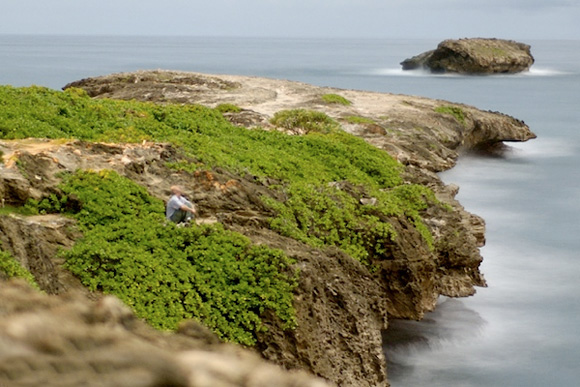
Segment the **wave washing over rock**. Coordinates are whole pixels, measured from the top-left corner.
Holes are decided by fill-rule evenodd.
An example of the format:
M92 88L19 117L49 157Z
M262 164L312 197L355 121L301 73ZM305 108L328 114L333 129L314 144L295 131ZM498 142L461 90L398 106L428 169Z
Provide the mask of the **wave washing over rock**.
M525 141L536 137L523 122L501 113L482 111L470 106L417 97L318 87L296 82L251 77L160 71L118 74L82 80L65 86L83 88L94 98L132 99L160 103L200 104L212 107L228 103L240 108L223 114L235 125L275 130L269 119L277 112L288 109L310 109L323 112L338 121L344 130L389 153L403 165L406 182L428 186L447 207L428 208L420 216L433 236L433 248L428 247L409 218L395 217L390 220L399 237L374 264L373 271L337 248L318 249L274 232L268 225L272 214L259 198L269 194L266 183L248 175L242 176L220 169L198 174L169 169L165 164L183 158L178 148L163 143L109 144L72 141L26 140L0 141L4 162L0 170L0 194L6 203L22 206L29 198L38 200L55 192L62 171L111 169L145 187L151 195L166 199L170 185L186 183L204 218L246 235L252 242L280 249L295 260L300 273L294 296L297 322L296 330L284 330L276 316L263 318L268 330L260 333L254 351L222 343L197 323L184 322L175 334L159 333L139 321L115 298L88 291L64 266L57 249L71 246L79 236L73 220L56 215L25 216L0 214L1 246L33 274L45 294L40 294L18 282L2 280L0 316L0 382L27 385L71 385L88 380L95 385L157 386L162 385L240 385L321 386L328 382L343 386L388 386L387 370L380 333L387 328L389 318L421 319L425 313L434 309L438 296L463 297L473 295L477 286L486 286L479 268L482 259L478 249L484 244L484 220L465 211L454 198L459 187L444 185L435 173L451 168L463 150L497 150L504 141ZM341 190L357 196L356 188L345 182L336 182ZM374 198L359 197L362 204L372 205ZM266 362L250 352L258 352Z

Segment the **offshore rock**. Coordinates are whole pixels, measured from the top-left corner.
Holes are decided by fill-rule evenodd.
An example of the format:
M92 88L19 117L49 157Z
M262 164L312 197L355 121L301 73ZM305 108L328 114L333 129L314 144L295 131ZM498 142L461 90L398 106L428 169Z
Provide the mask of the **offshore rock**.
M426 69L436 73L486 74L509 73L517 73L529 70L534 62L529 45L509 40L495 39L471 38L473 39L446 40L440 43L435 50L428 51L401 62L403 70Z

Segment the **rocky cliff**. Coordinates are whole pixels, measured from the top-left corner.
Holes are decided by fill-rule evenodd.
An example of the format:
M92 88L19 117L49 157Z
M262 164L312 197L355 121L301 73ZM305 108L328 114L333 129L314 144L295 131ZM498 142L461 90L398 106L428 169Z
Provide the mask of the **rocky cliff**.
M478 248L484 244L484 220L466 212L454 198L458 187L444 186L435 173L452 167L460 153L474 148L493 149L505 141L525 141L535 137L523 122L503 114L482 111L470 106L416 97L316 87L302 83L261 78L162 71L149 71L87 79L66 86L83 88L94 98L136 99L158 103L201 104L211 106L236 105L223 114L235 125L279 130L269 120L277 112L288 109L310 109L323 112L338 121L343 129L388 152L403 164L405 181L430 187L446 206L432 206L420 214L434 239L430 248L408 217L388 219L399 237L367 266L337 248L316 248L273 231L268 224L273 214L260 198L275 195L269 188L269 182L222 169L199 174L167 168L168 163L186 158L177 147L166 143L111 144L77 141L20 140L0 142L4 163L0 168L0 194L6 203L22 205L29 199L40 199L58 191L59 173L81 169L112 169L145 187L153 196L166 199L170 185L186 183L190 195L199 206L203 222L221 222L226 228L246 235L253 243L278 248L295 260L300 273L294 299L298 324L295 330L285 330L275 316L263 316L267 330L260 332L255 350L262 357L288 369L303 370L342 386L388 386L381 336L391 317L418 319L434 308L439 295L458 297L473 295L477 286L486 286L479 268L482 259ZM129 378L136 385L216 385L216 380L228 380L221 385L243 385L249 379L248 385L323 385L321 381L302 374L294 379L244 353L232 355L208 333L199 333L198 326L174 335L165 336L140 325L137 334L132 315L114 302L84 288L76 277L63 268L57 249L70 247L80 235L71 219L55 215L28 216L0 215L1 245L31 271L48 296L21 289L22 285L3 282L1 324L8 327L0 340L15 345L3 346L2 378L13 381L52 380L57 373L72 379L82 377L81 369L102 370L113 385ZM374 199L347 182L336 182L338 188L368 206ZM56 329L64 307L76 329ZM87 332L100 331L101 326L113 326L112 338L100 333L96 339ZM114 347L122 351L103 364L103 353ZM218 359L225 353L224 361L237 364L234 370L221 367ZM40 329L37 320L56 321ZM60 301L72 291L75 302ZM22 357L7 348L18 348L29 357ZM11 293L35 301L28 303L7 294ZM9 371L14 361L25 371ZM98 313L117 316L113 318L93 316ZM31 320L19 330L18 321ZM154 361L155 367L136 366ZM175 380L161 382L170 373ZM86 299L101 300L96 305ZM46 370L37 374L26 370ZM192 348L205 352L187 352Z
M403 70L426 69L438 73L484 74L513 73L528 71L534 62L529 45L509 40L475 38L471 39L447 40L441 42L435 50L428 51L401 62Z

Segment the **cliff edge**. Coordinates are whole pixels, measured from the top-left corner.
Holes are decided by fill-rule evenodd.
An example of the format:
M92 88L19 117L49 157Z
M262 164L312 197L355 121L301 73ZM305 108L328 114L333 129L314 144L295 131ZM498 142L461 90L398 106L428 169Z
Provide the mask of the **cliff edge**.
M80 169L111 170L137 183L153 196L164 200L172 184L186 185L187 193L200 208L201 221L222 223L226 229L245 235L255 245L278 249L294 260L299 273L294 298L297 326L289 331L274 314L262 316L266 329L259 332L254 350L264 358L288 369L303 370L341 386L387 386L387 367L383 353L381 333L388 326L388 318L419 319L435 307L438 296L463 297L475 294L475 287L486 285L479 267L482 259L478 249L485 243L483 219L465 211L454 198L458 188L444 185L435 173L452 167L461 152L473 149L495 149L505 141L525 141L535 137L524 122L503 114L483 111L470 106L425 98L319 87L296 82L250 77L189 73L158 70L112 75L73 82L65 88L83 88L91 97L146 101L158 104L199 104L218 109L235 126L288 132L292 137L305 134L301 128L280 128L270 120L278 111L305 110L322 112L340 124L342 129L387 152L400 163L405 184L426 186L433 191L439 204L420 210L420 220L433 238L427 242L416 225L418 220L402 215L383 218L398 236L363 263L336 247L316 247L274 231L270 224L274 211L264 204L264 198L284 200L279 190L280 182L219 168L201 172L169 167L184 160L197 163L172 144L148 141L116 144L73 140L1 140L0 145L4 161L0 168L0 195L8 205L23 206L31 199L38 201L58 193L62 176ZM81 298L103 300L99 292L90 292L65 268L57 250L71 247L80 236L74 220L58 215L39 215L35 217L2 214L0 218L0 242L35 278L44 291L57 297L72 292L83 294ZM346 181L333 181L332 190L372 212L377 200L360 187ZM33 361L35 350L45 351L45 347L34 341L31 358L23 363L32 370L51 363L55 359L43 357ZM172 339L148 333L148 341L165 350L174 350ZM78 307L85 322L107 322L92 317L93 302ZM37 303L47 305L42 313L58 313L65 305L44 298ZM23 317L14 310L0 314L0 324L12 324ZM19 343L26 335L8 329L1 340ZM322 385L320 381L300 373L302 380L282 385ZM238 385L251 376L250 371L240 371L227 385ZM132 371L132 363L111 361L109 367ZM181 374L175 385L192 382L195 375ZM202 336L201 343L184 345L201 345L209 339L222 352L218 344L192 328L195 336ZM249 370L258 363L235 363L238 370ZM140 385L155 385L155 376L148 375ZM64 344L57 348L63 353L79 350ZM115 329L128 330L134 342L132 323ZM64 368L75 370L83 365L71 361ZM14 381L28 373L6 373ZM141 112L125 110L124 115L138 118ZM214 356L199 353L187 359L202 359ZM174 365L158 366L161 376ZM275 380L256 376L256 380L268 384ZM168 353L156 349L151 352L166 358ZM51 328L55 338L66 333ZM203 375L200 367L190 366ZM144 350L135 343L137 353ZM220 374L214 366L212 376ZM71 114L61 108L59 114Z

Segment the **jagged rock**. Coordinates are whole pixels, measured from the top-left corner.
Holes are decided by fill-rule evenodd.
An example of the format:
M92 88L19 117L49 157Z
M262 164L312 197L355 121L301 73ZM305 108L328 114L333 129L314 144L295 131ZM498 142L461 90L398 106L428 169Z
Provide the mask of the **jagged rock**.
M272 386L295 387L331 387L328 383L302 372L288 372L263 360L251 351L220 343L218 339L197 323L188 320L188 327L173 335L156 331L135 317L132 312L115 297L107 296L94 303L79 293L68 293L59 297L46 295L32 289L25 282L0 280L0 386L38 386L153 387L157 386L190 387L240 386L259 387Z
M437 49L425 52L401 62L403 70L427 69L433 72L442 73L446 72L468 74L518 73L529 70L534 62L529 45L509 40L473 38L473 39L445 40L438 45Z

